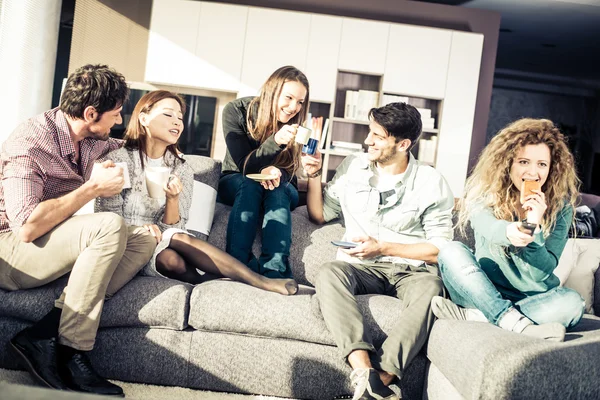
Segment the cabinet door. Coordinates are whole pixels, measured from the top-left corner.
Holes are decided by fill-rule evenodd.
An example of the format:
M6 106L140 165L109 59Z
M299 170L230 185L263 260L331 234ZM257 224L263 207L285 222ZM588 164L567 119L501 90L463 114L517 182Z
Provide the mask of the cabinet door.
M483 35L479 34L460 32L453 32L447 79L446 92L440 124L441 129L439 137L436 167L445 177L451 188L455 197L461 197L467 175L471 140L472 135L483 44Z
M413 96L437 99L442 99L445 94L447 73L452 35L452 31L418 26L391 23L383 83L383 91Z
M379 74L383 74L385 69L385 62L389 32L390 23L356 19L350 18L343 18L342 33L340 44L340 51L338 65L338 69L356 72Z
M292 65L301 70L305 71L311 15L306 13L249 7L245 44L243 53L242 74L242 83L238 97L258 94L261 86L274 71L280 67L287 65Z
M197 31L200 18L200 9L201 5L199 2L176 0L153 0L145 78L146 81L156 83L165 83L175 85L185 85L187 77L194 74L192 66L194 66Z
M336 77L338 65L339 47L342 28L342 18L312 14L311 21L305 73L306 73L310 86L310 96L311 100L327 102L333 102L335 94Z
M239 91L246 29L246 21L249 7L215 3L201 2L200 20L197 33L197 42L195 50L196 62L194 67L193 86L235 92Z

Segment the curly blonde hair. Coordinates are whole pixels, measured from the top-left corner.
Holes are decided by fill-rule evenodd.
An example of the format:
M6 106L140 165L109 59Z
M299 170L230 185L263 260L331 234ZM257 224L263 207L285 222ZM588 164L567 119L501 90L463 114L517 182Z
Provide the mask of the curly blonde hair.
M466 181L464 194L459 203L459 213L458 224L463 234L470 215L476 208L483 206L490 208L496 218L509 221L515 221L518 215L520 192L514 185L510 177L510 170L514 160L520 150L527 145L546 144L550 150L550 167L548 177L542 188L545 195L547 207L540 225L546 238L555 226L558 215L565 205L571 205L574 213L580 181L576 175L573 156L567 146L564 136L551 120L525 118L516 121L503 128L490 142L482 152L472 174Z

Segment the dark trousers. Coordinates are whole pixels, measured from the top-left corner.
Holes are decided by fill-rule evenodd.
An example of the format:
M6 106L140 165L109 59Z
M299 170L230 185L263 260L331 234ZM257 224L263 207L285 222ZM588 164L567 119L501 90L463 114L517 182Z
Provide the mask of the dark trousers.
M374 367L401 377L403 371L418 353L426 341L434 319L430 305L432 297L443 294L443 285L441 279L424 268L417 268L402 264L379 263L371 264L352 264L341 261L334 261L322 265L316 281L317 295L324 320L344 358L355 350L366 350L370 352L370 358ZM358 307L355 296L361 294L382 294L396 297L402 301L403 312L380 349L374 349L369 332L365 329L362 315Z

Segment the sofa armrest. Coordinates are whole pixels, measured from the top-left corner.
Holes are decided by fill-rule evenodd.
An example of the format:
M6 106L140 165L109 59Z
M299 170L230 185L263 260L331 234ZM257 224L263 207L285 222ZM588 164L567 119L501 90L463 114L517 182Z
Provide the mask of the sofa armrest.
M429 359L457 390L464 398L489 399L511 399L515 398L534 399L600 398L600 385L596 384L600 371L600 366L597 361L600 356L600 319L593 316L586 316L576 328L577 332L568 334L565 343L555 343L533 338L503 330L491 324L474 322L439 320L435 322L428 342L427 353Z
M600 268L598 268L595 273L594 280L594 299L593 303L594 311L595 315L600 317Z

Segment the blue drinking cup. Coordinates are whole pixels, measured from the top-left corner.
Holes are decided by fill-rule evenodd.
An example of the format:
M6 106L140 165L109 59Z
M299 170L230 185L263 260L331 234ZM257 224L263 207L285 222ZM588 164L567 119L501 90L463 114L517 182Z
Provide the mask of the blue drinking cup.
M302 147L302 152L309 155L313 155L316 153L318 142L318 140L313 138L309 138L308 143Z

